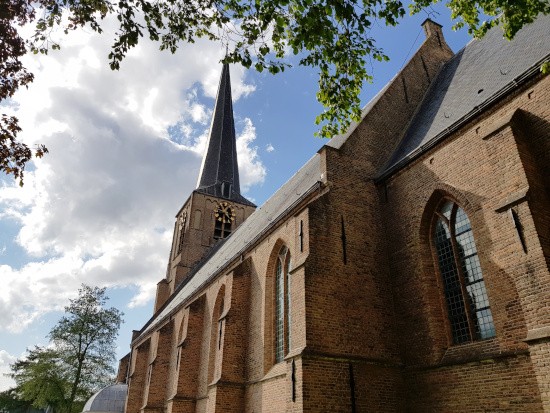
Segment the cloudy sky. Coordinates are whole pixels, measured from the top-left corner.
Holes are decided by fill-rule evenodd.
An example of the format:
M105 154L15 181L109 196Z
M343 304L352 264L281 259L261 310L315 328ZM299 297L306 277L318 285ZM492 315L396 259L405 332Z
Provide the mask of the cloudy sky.
M158 51L158 45L145 41L130 53L117 73L109 70L107 59L112 37L83 30L62 38L62 50L45 56L29 56L24 62L35 75L35 82L3 105L2 112L13 111L17 115L24 130L20 138L30 145L44 143L51 153L29 167L23 188L19 188L10 177L0 176L0 362L0 374L9 371L9 364L24 354L27 347L47 343L46 336L82 283L107 287L112 303L126 314L116 353L121 357L128 352L131 330L138 329L151 315L156 283L164 276L171 241L174 216L195 186L206 139L221 69L219 61L224 52L221 45L202 41L182 47L175 55ZM317 73L313 70L293 69L276 76L251 72L232 65L231 72L242 190L246 196L260 205L306 161L325 142L313 137L315 116L322 109L315 101ZM428 16L424 14L404 21L397 29L378 27L374 31L392 60L386 64L372 64L376 82L366 87L363 96L364 104L394 75L424 39L419 24ZM444 25L447 40L455 52L468 41L467 34L451 32L448 13L441 8L433 18ZM0 391L12 385L10 379L0 375Z

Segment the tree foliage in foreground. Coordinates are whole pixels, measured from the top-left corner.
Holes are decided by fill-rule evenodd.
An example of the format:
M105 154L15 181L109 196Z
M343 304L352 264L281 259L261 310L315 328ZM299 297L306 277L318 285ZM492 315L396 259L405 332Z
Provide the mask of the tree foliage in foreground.
M12 97L19 87L26 86L33 81L33 75L23 65L20 59L27 53L28 47L25 41L18 33L17 28L27 23L35 21L37 3L33 3L27 0L0 0L0 103ZM17 135L21 130L16 117L1 113L0 120L0 171L14 176L22 186L25 164L32 159L33 151L25 144L17 140ZM33 153L37 157L42 157L48 150L42 145L38 145Z
M37 346L33 349L29 349L25 358L18 360L10 366L12 372L11 377L15 380L17 385L15 389L10 389L14 398L38 408L52 407L57 412L62 411L66 411L67 404L67 400L65 396L69 387L69 379L59 354L55 349L46 348Z
M115 342L122 319L122 313L115 308L105 308L106 300L105 289L83 285L79 292L78 298L71 300L69 306L65 307L66 315L62 317L49 333L50 347L37 347L27 351L27 355L10 366L12 372L11 377L16 381L16 387L11 390L12 399L28 402L37 408L52 407L56 413L72 413L81 411L84 403L94 392L111 381L114 371L113 366L115 362Z
M21 399L14 388L3 391L0 394L0 411L17 412L25 412L29 410L32 406L30 402Z
M107 15L116 15L119 25L109 57L111 69L118 69L127 52L145 36L160 43L160 48L175 52L181 42L191 43L202 37L227 44L229 49L224 61L242 64L260 71L266 70L275 74L290 66L285 56L289 51L298 56L298 65L316 67L319 72L319 88L317 99L325 108L315 121L321 125L318 136L331 137L344 131L352 120L358 120L361 112L359 94L364 83L373 80L366 64L370 59L388 60L369 31L375 22L394 26L406 13L406 6L402 0L130 0L113 1L109 0L0 0L0 32L6 46L0 53L0 77L4 79L0 91L0 100L10 97L17 88L32 82L32 76L23 68L19 59L29 49L36 53L45 53L60 46L50 39L50 32L59 26L67 33L85 25L98 32L102 31L101 22ZM470 33L480 37L491 27L501 24L506 38L511 39L522 26L533 21L537 15L550 13L550 2L545 0L450 0L447 4L458 27L467 26ZM22 180L24 165L31 157L30 149L15 139L20 130L16 118L4 116L0 122L0 169ZM36 31L31 42L25 46L14 27L28 22L36 22ZM408 6L411 13L417 13L442 0L412 0ZM46 149L42 146L37 148L36 155L41 157Z

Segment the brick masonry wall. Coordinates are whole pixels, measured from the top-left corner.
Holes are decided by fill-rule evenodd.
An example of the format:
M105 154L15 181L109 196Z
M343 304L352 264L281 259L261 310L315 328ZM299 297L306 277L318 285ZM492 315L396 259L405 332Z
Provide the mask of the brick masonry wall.
M406 378L406 412L439 413L452 413L511 412L515 413L528 412L542 412L541 400L537 396L537 383L528 355L522 355L504 360L487 359L477 362L471 362L454 366L447 366L431 369L412 369L407 371Z
M398 393L401 385L399 352L395 337L395 317L385 245L380 235L384 233L378 190L372 179L379 168L387 161L416 108L441 65L453 55L442 39L439 26L427 21L428 37L417 53L376 100L362 121L338 150L327 147L320 152L325 170L327 193L310 205L309 222L311 252L305 266L306 347L304 351L304 382L303 411L350 411L351 389L349 385L349 366L357 370L357 380L353 391L356 411L395 411L399 403ZM367 367L384 370L384 380L378 382ZM379 389L376 398L370 391L371 387Z
M546 77L533 82L461 130L381 185L380 192L388 193L383 208L395 302L402 359L405 366L409 411L550 411L548 397L549 358L543 345L530 345L526 341L531 331L549 328L550 275L545 255L546 231L539 229L548 223L547 178L542 178L540 164L548 155L550 78ZM444 197L454 200L467 212L471 222L496 329L496 338L464 345L452 345L439 271L430 238L435 206ZM520 239L511 217L510 209L514 210L521 223L527 251L523 250ZM533 136L537 138L535 143L528 141Z
M399 369L357 360L351 362L344 359L334 359L315 357L308 358L303 360L304 368L304 397L307 401L303 411L314 412L391 412L402 411L403 407L401 403L402 396L396 397L401 383L401 373Z
M150 339L149 339L141 343L141 345L133 348L132 352L128 385L128 395L125 410L126 413L139 413L143 405L143 389L145 385L149 353Z
M121 359L120 359L117 373L116 382L119 383L127 383L127 377L129 373L130 355L131 355L129 352L128 354Z

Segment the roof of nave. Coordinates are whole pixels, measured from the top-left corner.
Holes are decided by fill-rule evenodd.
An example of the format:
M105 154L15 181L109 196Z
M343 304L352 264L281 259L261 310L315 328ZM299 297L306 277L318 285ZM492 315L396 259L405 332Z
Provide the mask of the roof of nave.
M446 136L449 131L455 130L464 120L468 120L505 95L524 79L538 72L541 63L550 57L550 16L540 16L535 22L526 26L518 32L512 41L505 40L499 27L492 29L481 39L472 40L443 66L437 77L428 90L419 108L392 157L380 175L384 176L404 165Z
M283 216L315 188L321 180L320 155L316 154L268 200L259 208L254 211L227 239L219 241L202 261L197 264L189 275L186 282L180 285L172 297L160 311L158 315L154 316L142 329L140 336L152 329L167 316L199 290L228 265L242 254L259 239Z
M389 161L380 173L380 177L386 176L404 165L436 143L464 120L476 115L481 110L510 91L523 77L537 72L541 63L550 57L550 16L540 16L535 22L526 26L510 41L504 39L500 28L491 29L482 39L472 40L443 66L430 87L404 135ZM325 146L340 148L359 125L354 122L345 134L336 136ZM363 108L361 119L365 118L391 84L400 75L398 74Z

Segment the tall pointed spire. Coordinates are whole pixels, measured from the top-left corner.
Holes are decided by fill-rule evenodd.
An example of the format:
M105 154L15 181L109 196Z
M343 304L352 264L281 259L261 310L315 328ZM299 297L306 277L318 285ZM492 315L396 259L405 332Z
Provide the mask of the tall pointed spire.
M224 64L218 90L215 107L205 154L202 163L197 186L198 191L207 193L215 196L240 202L251 203L240 195L240 189L235 130L233 114L231 89L229 68L228 64Z

